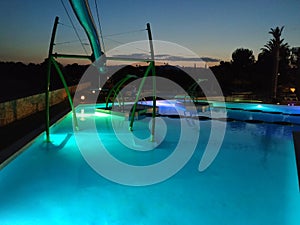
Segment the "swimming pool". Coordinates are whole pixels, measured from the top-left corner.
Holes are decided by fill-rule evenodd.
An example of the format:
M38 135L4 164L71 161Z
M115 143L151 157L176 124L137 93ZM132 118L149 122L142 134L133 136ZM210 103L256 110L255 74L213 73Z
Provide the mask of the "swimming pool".
M44 143L44 133L39 136L17 157L0 171L0 224L94 224L200 224L209 225L222 224L241 225L266 224L295 225L299 223L300 198L292 137L292 131L300 130L297 124L282 125L274 123L249 123L237 119L227 122L225 137L219 153L213 163L204 172L199 172L198 165L209 138L212 120L202 120L188 119L190 125L200 125L199 139L194 153L186 165L173 176L166 180L153 185L136 187L118 184L102 177L89 166L81 154L72 126L72 117L71 113L51 127L52 144ZM157 151L134 151L122 146L114 137L111 123L112 117L117 124L126 122L123 117L96 112L93 106L77 106L77 114L81 131L89 139L91 132L88 123L93 119L106 147L110 149L113 156L124 162L137 166L144 166L164 160L171 154L178 141L178 118L162 117L168 128L165 139L157 146ZM136 134L143 138L150 135L146 132L137 132L148 126L150 118L146 117L142 120L135 121ZM214 120L216 124L223 125L225 120ZM279 109L275 106L270 106L273 112ZM86 144L90 146L95 144L87 140ZM241 105L226 106L241 108ZM214 109L218 110L217 104Z

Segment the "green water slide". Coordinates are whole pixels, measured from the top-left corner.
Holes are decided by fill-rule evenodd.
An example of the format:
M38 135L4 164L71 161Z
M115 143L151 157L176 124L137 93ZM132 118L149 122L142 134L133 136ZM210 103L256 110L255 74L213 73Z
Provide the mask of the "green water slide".
M97 60L104 54L101 50L100 40L94 22L88 2L88 0L69 0L69 1L76 16L81 25L84 29L88 37L91 46L92 52L91 56L74 55L62 54L53 53L53 49L57 27L59 18L56 16L51 37L48 55L48 59L47 80L45 96L46 114L46 141L51 143L50 136L50 84L51 70L52 64L58 73L61 80L65 88L70 104L73 114L73 118L76 129L79 129L78 126L75 109L73 104L71 95L64 77L57 63L54 58L60 57L65 58L78 58L89 59L93 61Z
M69 0L69 1L76 16L81 25L84 29L88 37L93 53L92 57L92 61L99 59L103 53L101 49L100 40L95 25L89 5L88 0ZM150 48L151 56L151 60L149 61L149 65L145 73L138 91L133 109L131 114L130 125L129 129L132 130L134 118L134 116L139 98L141 92L146 78L150 72L152 72L153 80L153 111L152 115L153 119L152 121L153 125L152 124L151 140L154 140L155 120L156 112L155 107L156 109L156 90L155 71L154 54L151 31L149 22L147 24L147 28L149 39ZM126 78L122 80L111 91L108 97L114 92L114 98L115 98L120 89L128 77L124 77ZM108 103L107 101L106 105L107 107Z
M69 0L69 1L76 16L81 25L84 29L88 37L89 41L90 42L93 54L93 61L98 59L103 53L101 49L100 41L91 12L88 2L88 0Z

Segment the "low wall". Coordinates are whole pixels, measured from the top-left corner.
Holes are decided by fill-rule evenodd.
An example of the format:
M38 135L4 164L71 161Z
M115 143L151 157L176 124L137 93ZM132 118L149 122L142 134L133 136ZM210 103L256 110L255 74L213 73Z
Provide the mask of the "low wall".
M24 118L40 111L45 110L45 93L41 93L43 94L38 94L6 102L0 103L0 127ZM64 88L56 90L50 92L50 106L63 102L67 98L67 94ZM89 87L91 83L85 83L80 85L79 89L84 89ZM69 86L69 90L71 94L75 93L77 85L73 86Z

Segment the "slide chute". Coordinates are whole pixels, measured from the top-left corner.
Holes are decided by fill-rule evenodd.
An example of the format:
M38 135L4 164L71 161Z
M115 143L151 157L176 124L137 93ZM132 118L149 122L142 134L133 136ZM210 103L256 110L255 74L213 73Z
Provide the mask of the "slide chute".
M87 35L92 49L93 55L93 61L98 59L103 53L101 49L100 41L94 21L91 12L89 5L88 0L69 0L70 3L75 14L81 25L84 29Z

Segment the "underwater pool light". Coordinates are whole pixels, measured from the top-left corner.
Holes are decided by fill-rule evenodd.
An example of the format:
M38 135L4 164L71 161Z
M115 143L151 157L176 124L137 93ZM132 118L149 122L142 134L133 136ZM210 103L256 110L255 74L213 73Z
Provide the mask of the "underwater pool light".
M98 117L107 117L111 116L111 114L99 112L95 112L94 115Z

